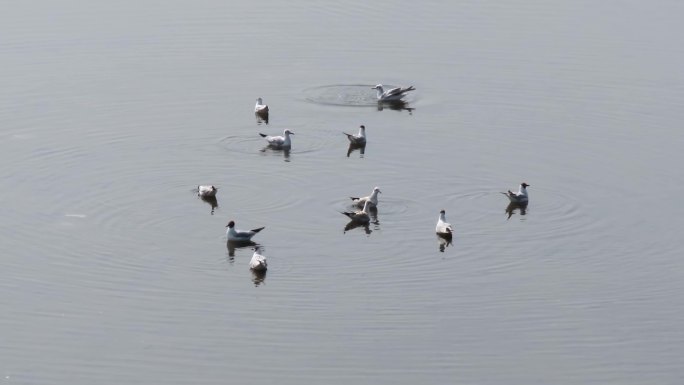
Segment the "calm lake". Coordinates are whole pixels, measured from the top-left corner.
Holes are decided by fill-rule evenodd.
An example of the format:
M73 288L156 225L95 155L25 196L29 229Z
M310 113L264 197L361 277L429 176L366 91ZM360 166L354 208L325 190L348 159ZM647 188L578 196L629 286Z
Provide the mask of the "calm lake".
M48 1L6 3L0 16L0 311L0 383L15 384L578 384L681 384L684 377L684 209L678 199L684 195L684 74L684 2L623 0L322 2L318 1ZM254 276L248 267L253 250L226 244L225 225L233 219L241 230L266 226L255 238L270 263L266 276ZM368 196L376 185L382 192L369 227L347 228L350 196ZM377 104L372 86L415 86L401 109ZM529 207L506 212L509 200L501 194L523 182L529 183ZM293 130L291 152L267 149L259 133L277 135ZM451 244L435 236L435 224L442 208L455 231ZM349 153L346 133L356 133L360 124L366 127L368 146ZM219 187L216 204L199 199L195 190L202 183ZM258 96L271 108L267 123L253 115Z

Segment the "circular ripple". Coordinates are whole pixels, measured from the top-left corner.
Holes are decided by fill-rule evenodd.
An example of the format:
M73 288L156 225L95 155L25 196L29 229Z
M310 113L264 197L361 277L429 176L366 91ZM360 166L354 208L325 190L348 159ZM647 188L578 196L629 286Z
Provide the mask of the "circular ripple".
M340 106L363 107L378 107L378 102L376 96L376 91L371 88L375 85L361 84L357 84L345 85L342 84L338 85L328 85L309 88L304 90L304 99L309 102L317 104ZM391 85L385 85L385 90L397 86Z
M258 133L242 135L233 135L224 137L219 140L219 145L223 148L229 151L257 156L270 155L287 158L301 154L306 154L318 152L327 147L333 139L329 135L325 136L316 131L307 131L298 138L297 131L301 131L295 127L291 130L295 131L295 136L292 140L292 148L287 152L283 150L272 149L267 146L264 138L260 137ZM266 134L278 135L270 129L269 133L263 132Z
M486 190L480 187L467 187L454 194L450 195L445 201L450 205L464 207L468 212L468 221L471 226L470 230L480 233L500 233L505 234L510 231L510 226L491 226L491 220L493 216L498 216L502 219L495 223L504 224L508 221L529 221L531 226L534 226L534 236L535 240L544 239L556 239L576 236L601 226L597 221L593 221L579 202L572 195L565 191L552 191L539 187L530 192L530 202L523 212L520 208L515 208L509 217L507 210L509 206L509 200L498 191Z

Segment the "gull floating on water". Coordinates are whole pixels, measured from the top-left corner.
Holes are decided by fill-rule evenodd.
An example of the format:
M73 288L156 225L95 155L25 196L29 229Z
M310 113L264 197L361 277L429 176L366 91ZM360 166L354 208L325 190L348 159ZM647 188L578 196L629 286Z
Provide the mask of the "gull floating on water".
M262 98L257 98L256 101L255 109L255 113L260 114L268 114L269 110L269 109L268 105L263 104L263 102Z
M291 142L290 135L294 135L294 133L288 129L284 129L283 136L269 136L262 133L258 134L263 137L267 140L269 146L276 149L287 148L291 148Z
M415 90L414 86L404 87L398 87L392 88L386 91L384 91L382 83L371 88L377 90L377 99L380 101L398 101L404 97L407 92Z
M524 204L528 203L528 193L526 188L531 186L524 182L520 184L519 190L516 194L510 190L506 193L502 192L502 194L506 195L509 199L511 203Z
M350 198L354 203L355 204L360 207L364 205L366 201L370 203L370 207L376 207L378 204L378 193L381 193L379 187L375 187L372 192L371 195L364 197L358 198L360 197L350 197Z
M250 269L256 272L265 272L267 269L267 262L265 256L259 253L260 251L259 245L254 248L254 253L249 263Z
M343 132L348 138L351 144L360 146L361 145L365 145L366 141L365 126L361 124L359 131L359 133L355 135L349 134Z
M342 214L350 218L354 222L358 223L365 224L370 222L370 218L368 210L370 203L369 201L366 201L362 210L353 212L342 212Z
M453 231L452 227L450 223L446 222L445 215L445 210L441 210L440 213L436 226L436 234L449 237L453 235Z
M198 195L201 197L206 198L211 197L215 197L218 189L215 186L211 185L199 185L198 188Z
M231 220L226 226L228 229L226 233L229 242L230 241L245 242L249 242L253 236L265 228L265 227L256 228L248 231L238 230L235 229L235 222Z

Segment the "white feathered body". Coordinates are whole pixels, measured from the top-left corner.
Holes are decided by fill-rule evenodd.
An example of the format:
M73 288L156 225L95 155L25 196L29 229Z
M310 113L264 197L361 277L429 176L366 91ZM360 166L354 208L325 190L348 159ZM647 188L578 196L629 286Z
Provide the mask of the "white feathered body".
M522 183L519 188L518 192L513 192L510 190L506 193L502 193L508 197L511 203L521 204L525 204L529 202L529 196L526 187L528 187L527 183Z
M234 241L239 242L241 241L246 242L250 241L252 237L265 228L265 227L258 228L246 231L242 230L236 229L233 220L227 225L228 229L226 232L227 238L230 241Z
M269 110L269 109L268 105L263 104L262 98L258 98L256 101L255 109L255 113L260 114L268 114Z
M378 187L375 187L372 192L371 195L364 197L350 197L350 198L354 203L355 204L360 207L363 207L366 202L370 203L369 207L377 207L378 203L378 193L382 193L381 192Z
M283 148L291 148L291 140L290 136L295 134L288 129L285 129L282 136L271 136L264 134L260 133L260 135L266 139L268 146L274 148L278 149Z
M405 96L407 92L415 90L414 86L404 87L395 87L385 91L381 83L372 88L377 90L376 96L379 101L399 101Z
M351 144L360 146L366 144L366 139L365 126L361 125L359 131L359 133L355 135L351 134L344 133L348 138Z
M445 216L445 212L441 210L436 226L436 233L442 235L449 235L449 236L453 234L453 230L451 224L447 222L446 221Z
M255 271L262 272L267 270L267 262L266 257L259 253L259 252L258 248L254 253L250 261L249 265L250 269Z
M201 197L209 198L210 197L215 197L217 192L217 188L215 186L211 185L199 185L198 188L198 195Z

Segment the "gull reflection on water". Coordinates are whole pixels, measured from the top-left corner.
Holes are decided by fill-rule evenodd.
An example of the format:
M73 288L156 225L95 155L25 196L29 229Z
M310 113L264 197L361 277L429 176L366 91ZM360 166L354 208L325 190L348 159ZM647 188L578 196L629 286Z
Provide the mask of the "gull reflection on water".
M447 247L451 245L452 245L452 234L445 234L437 233L436 235L437 237L439 249L440 252L444 252Z
M261 113L255 112L256 121L258 125L264 124L268 125L269 121L269 116L268 112L264 113Z
M234 241L230 240L228 241L227 242L227 246L229 258L229 262L233 263L235 254L236 249L240 249L250 247L260 246L260 245L252 241Z
M216 208L218 208L218 204L217 199L215 196L210 197L202 196L201 195L200 199L205 202L209 204L211 207L211 215L213 215Z
M401 111L405 110L408 111L409 115L412 115L412 111L416 108L409 107L408 103L404 101L400 100L394 101L378 101L377 106L377 111L383 111L386 107L392 110Z
M250 270L252 275L251 279L254 284L255 287L259 287L258 286L264 283L267 274L267 270L259 271L254 270Z
M350 143L348 149L347 153L347 157L350 157L351 153L356 150L359 150L360 154L360 158L363 158L365 153L366 144L361 145Z
M349 231L360 227L364 229L364 232L368 235L372 234L372 230L370 230L369 223L362 223L355 221L352 220L345 225L344 229L344 233L348 232Z
M514 214L516 210L520 210L520 215L522 216L526 215L527 203L518 203L510 202L506 208L505 211L507 215L507 219L510 219L513 214Z
M290 158L291 148L287 147L283 148L274 148L270 146L266 146L260 150L260 152L265 153L268 151L278 152L282 152L284 159L285 162L290 162Z

